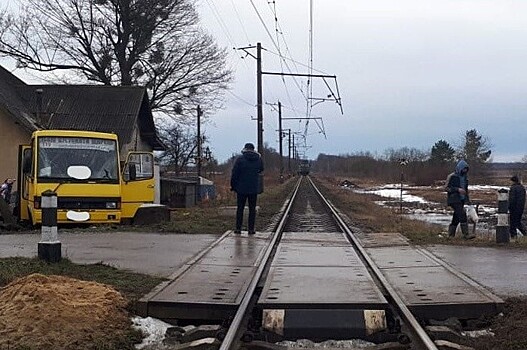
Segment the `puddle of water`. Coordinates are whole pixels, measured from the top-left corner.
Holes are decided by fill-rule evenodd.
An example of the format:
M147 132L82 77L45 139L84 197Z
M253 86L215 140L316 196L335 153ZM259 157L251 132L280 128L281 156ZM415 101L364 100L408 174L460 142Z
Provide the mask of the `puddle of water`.
M401 185L387 184L375 188L359 189L350 189L359 194L374 194L384 198L388 198L388 200L383 200L375 201L375 203L381 206L398 208L402 207L403 215L407 218L415 220L423 221L428 223L441 225L446 227L450 224L452 217L452 210L443 203L437 203L428 201L421 197L409 194L407 190L411 188L420 189L427 189L430 187L420 187L416 186L412 187L404 185L402 191L402 198L401 195ZM492 229L495 225L497 208L480 205L478 209L479 220L477 226L480 229L487 230ZM469 187L472 191L485 190L496 190L502 188L499 186L475 185Z

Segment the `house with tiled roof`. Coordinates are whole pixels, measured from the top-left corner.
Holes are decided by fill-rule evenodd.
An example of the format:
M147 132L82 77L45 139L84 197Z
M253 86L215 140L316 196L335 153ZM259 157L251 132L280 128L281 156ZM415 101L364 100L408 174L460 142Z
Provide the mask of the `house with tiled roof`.
M16 178L18 163L18 145L29 143L33 131L41 129L63 129L111 132L118 135L121 155L125 155L132 150L144 151L163 150L164 147L157 134L146 90L144 87L88 85L33 85L25 83L0 65L0 152L2 163L0 170L0 182L9 177Z

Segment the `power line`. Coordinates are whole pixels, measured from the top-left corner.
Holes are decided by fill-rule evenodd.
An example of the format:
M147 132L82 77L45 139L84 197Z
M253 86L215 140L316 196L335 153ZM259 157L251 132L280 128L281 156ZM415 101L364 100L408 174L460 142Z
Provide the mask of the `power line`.
M237 18L241 26L247 40L247 44L250 44L250 40L248 34L244 25L241 19L241 17L238 11L237 10L236 5L235 5L233 0L230 0L234 10Z
M276 56L282 57L282 59L290 61L296 64L306 68L310 68L309 67L308 65L290 58L284 56L280 56L280 54L279 54L268 49L267 48L266 52L270 53ZM313 71L316 72L323 74L330 75L327 72L312 68Z
M251 103L234 93L230 90L226 90L227 92L233 96L233 97L249 106L253 107L256 105L253 103Z
M279 47L275 41L268 28L260 13L257 8L254 4L253 0L250 0L251 3L257 15L265 29L271 41L276 49L280 52L280 48ZM296 80L297 79L294 79L295 83L301 92L305 99L307 97L302 89ZM278 55L284 60L285 65L289 71L290 72L292 72L286 61L283 59L283 55L282 54Z
M213 15L216 19L220 26L220 27L233 47L236 47L236 45L229 31L227 26L221 17L221 16L214 3L213 0L206 0L207 4L211 8Z
M279 24L276 7L276 1L268 2L269 8L271 9L273 14L275 22L275 32L277 40L278 46L279 55L282 59L280 60L281 72L284 73L284 61L285 63L284 57L280 49L280 43L279 34L282 34L282 39L287 49L288 49L287 42L286 44L285 38ZM292 99L289 92L284 76L282 76L281 79L284 86L287 98L290 104L292 105ZM274 6L271 8L271 2ZM295 110L295 116L298 116Z

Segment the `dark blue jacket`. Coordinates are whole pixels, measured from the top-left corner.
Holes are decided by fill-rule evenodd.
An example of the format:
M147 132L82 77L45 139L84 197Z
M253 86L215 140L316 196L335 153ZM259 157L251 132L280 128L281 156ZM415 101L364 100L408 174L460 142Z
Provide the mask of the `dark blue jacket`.
M262 160L258 152L252 151L243 151L241 156L238 157L235 162L232 170L231 179L231 189L240 194L258 194L258 181L259 175L264 169Z
M525 204L526 195L526 191L523 185L519 183L515 183L510 187L509 196L509 201L508 205L510 214L518 214L521 216L524 210Z
M447 195L447 205L450 205L454 203L470 203L468 192L468 178L465 173L464 178L465 180L463 186L461 183L461 178L462 176L461 172L464 168L468 168L469 166L467 162L461 159L456 165L455 172L450 174L447 179L446 187ZM463 188L466 192L464 198L459 192L459 188Z

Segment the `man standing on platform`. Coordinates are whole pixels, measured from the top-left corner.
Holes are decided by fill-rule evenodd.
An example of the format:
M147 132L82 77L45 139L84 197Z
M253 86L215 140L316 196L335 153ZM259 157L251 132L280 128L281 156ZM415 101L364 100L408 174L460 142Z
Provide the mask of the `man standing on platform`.
M516 238L517 234L517 228L525 237L526 233L525 228L521 221L525 206L526 195L526 191L524 187L520 182L517 176L512 176L510 180L513 182L509 192L509 201L508 206L510 217L510 234L511 238Z
M235 191L237 195L236 227L234 233L239 234L241 233L245 203L248 202L249 211L248 220L248 234L255 234L255 228L256 208L257 196L259 192L259 178L264 169L262 160L260 154L255 151L255 146L251 143L246 143L242 151L242 155L237 158L232 169L231 180L231 191Z

